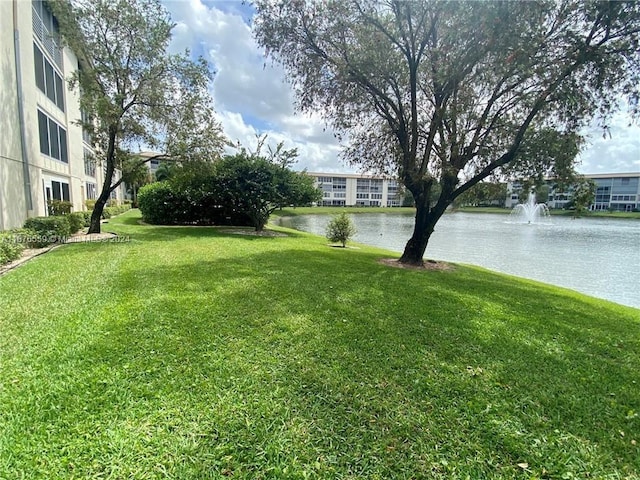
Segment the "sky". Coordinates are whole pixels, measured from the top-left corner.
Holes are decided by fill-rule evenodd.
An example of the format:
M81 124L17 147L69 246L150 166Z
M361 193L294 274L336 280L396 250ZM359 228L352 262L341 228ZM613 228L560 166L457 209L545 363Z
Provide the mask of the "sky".
M176 24L170 49L175 53L189 49L193 56L201 56L209 62L215 72L212 90L216 110L226 135L233 142L237 142L250 149L255 148L257 135L267 134L272 146L283 140L286 148L298 148L299 157L294 169L313 172L356 173L359 169L345 163L340 157L341 148L333 132L318 115L301 114L295 110L293 91L287 83L283 69L266 58L252 36L251 21L254 11L248 3L237 0L161 0ZM604 137L602 130L595 125L584 132L588 141L579 158L578 172L585 174L631 172L640 172L640 125L629 125L629 119L622 113L612 119L609 134Z

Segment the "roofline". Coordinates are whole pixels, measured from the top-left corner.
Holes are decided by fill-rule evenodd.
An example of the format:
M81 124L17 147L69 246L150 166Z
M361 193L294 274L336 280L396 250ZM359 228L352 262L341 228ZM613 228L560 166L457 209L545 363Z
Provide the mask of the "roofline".
M623 172L625 173L620 173L588 174L583 174L584 177L589 178L595 179L610 178L627 178L640 177L640 172Z
M331 177L354 178L371 179L382 179L395 180L396 177L389 175L362 174L358 173L347 173L325 172L306 172L308 175L316 177L322 176Z

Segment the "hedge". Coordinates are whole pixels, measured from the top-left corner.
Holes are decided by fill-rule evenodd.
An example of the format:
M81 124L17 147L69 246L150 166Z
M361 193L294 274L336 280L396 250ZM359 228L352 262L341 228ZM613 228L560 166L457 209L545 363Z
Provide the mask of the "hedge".
M37 239L34 243L35 246L42 247L51 243L62 242L71 234L71 227L68 216L51 216L47 217L36 217L27 219L23 228L33 230Z

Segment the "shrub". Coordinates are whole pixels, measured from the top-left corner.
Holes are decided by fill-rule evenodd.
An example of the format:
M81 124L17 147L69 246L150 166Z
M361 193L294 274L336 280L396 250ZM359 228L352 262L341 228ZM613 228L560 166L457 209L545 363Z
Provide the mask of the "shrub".
M102 219L108 219L119 214L123 213L131 208L130 203L121 205L106 207L103 210Z
M67 215L70 227L70 233L75 233L84 227L85 223L85 219L84 212L73 212Z
M76 212L83 215L83 226L85 227L89 227L91 218L93 212L91 211L85 211L81 212Z
M85 201L85 205L89 211L92 211L95 205L96 201L95 199L89 199Z
M138 192L138 204L142 214L144 221L153 224L169 224L176 223L178 219L177 212L179 208L171 187L167 181L163 181L146 185L140 188Z
M57 216L66 215L70 213L72 208L72 203L68 201L57 200L48 200L47 202L49 215L53 216Z
M13 229L4 233L12 235L12 239L17 243L21 244L26 248L34 248L38 247L39 239L38 233L32 229L22 228L20 229Z
M26 245L20 242L20 238L13 229L12 231L0 232L0 265L8 263L19 258Z
M340 242L344 248L347 242L356 232L356 230L349 216L345 213L341 213L335 216L334 216L327 226L326 236L330 242Z
M70 225L68 216L52 216L48 217L36 217L27 219L23 227L34 231L37 238L36 246L42 247L52 243L65 241L63 240L70 235Z

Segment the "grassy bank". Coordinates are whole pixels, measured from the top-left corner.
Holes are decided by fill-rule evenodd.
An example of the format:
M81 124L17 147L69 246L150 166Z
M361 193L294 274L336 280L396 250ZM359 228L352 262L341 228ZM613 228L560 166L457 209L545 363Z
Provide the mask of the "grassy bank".
M314 214L336 214L344 212L356 214L363 213L384 213L414 215L416 210L412 207L395 207L391 208L377 207L298 207L296 208L288 208L274 212L273 217L281 217ZM583 217L617 218L640 219L640 212L612 212L601 211L597 212L586 212ZM485 213L510 214L512 209L493 207L458 207L455 211L474 213ZM551 210L550 215L567 216L573 216L575 212L562 210Z
M321 207L303 207L287 208L280 210L276 210L273 214L274 217L287 217L312 214L337 214L345 212L350 214L369 213L388 213L414 215L416 210L412 207L342 207L325 206Z
M640 478L640 398L637 385L640 368L640 311L540 284L464 266L448 271L416 271L395 269L376 262L394 254L363 246L358 249L329 248L325 239L279 228L287 237L255 237L206 228L140 226L135 210L111 221L104 229L120 233L127 242L65 245L0 277L0 478L222 479L557 478Z

